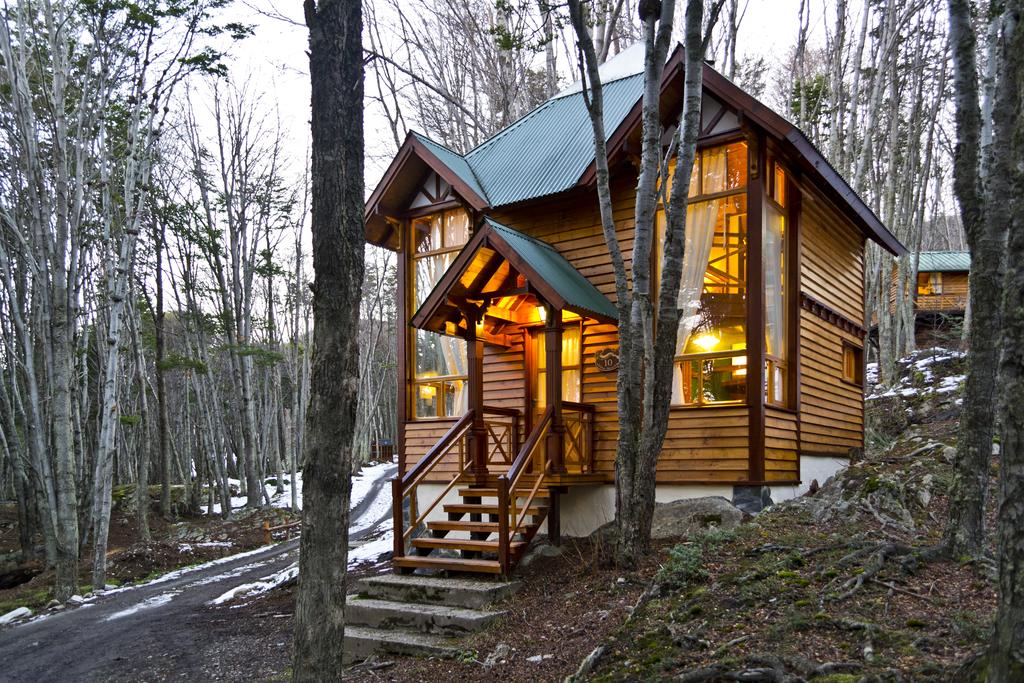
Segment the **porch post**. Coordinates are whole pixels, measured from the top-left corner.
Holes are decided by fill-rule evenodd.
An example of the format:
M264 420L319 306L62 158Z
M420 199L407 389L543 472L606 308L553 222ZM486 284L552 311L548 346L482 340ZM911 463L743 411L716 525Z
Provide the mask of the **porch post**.
M552 463L552 473L565 473L564 456L564 426L562 412L562 348L563 326L561 318L561 311L549 305L545 305L546 313L545 338L546 366L546 396L548 406L552 408L552 420L546 439L546 452Z
M468 409L473 412L473 419L467 435L469 470L478 485L484 485L488 474L487 465L487 432L484 422L483 399L483 341L477 336L477 322L482 319L483 312L475 307L467 307L464 311L467 323L466 339L467 345L468 387Z

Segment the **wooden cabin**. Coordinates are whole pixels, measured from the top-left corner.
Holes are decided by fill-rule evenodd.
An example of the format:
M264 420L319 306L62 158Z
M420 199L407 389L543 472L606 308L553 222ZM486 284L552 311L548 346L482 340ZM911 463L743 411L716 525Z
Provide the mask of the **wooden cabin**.
M970 268L970 253L966 251L924 251L919 254L915 310L919 313L963 314L967 308L968 294L968 279Z
M543 528L556 543L561 534L584 536L614 518L617 334L613 273L599 218L591 127L580 92L569 89L462 156L411 132L365 206L367 240L399 253L398 298L404 332L397 340L399 369L405 390L398 398L400 476L394 481L395 567L401 570L423 567L508 574L532 539ZM866 239L898 254L905 250L799 130L710 67L705 65L702 129L690 197L683 285L685 307L674 373L671 419L657 471L657 501L717 495L756 510L768 502L793 496L838 470L863 443L863 271ZM615 225L628 260L633 226L643 75L637 71L604 84ZM683 81L682 49L677 47L667 63L660 90L666 129L679 119Z

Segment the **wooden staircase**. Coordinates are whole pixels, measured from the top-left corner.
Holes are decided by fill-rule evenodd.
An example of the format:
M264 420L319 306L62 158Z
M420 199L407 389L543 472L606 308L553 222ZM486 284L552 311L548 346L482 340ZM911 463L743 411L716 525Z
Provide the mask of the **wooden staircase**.
M457 489L463 503L442 504L448 520L427 521L425 535L411 538L412 554L394 558L394 566L403 570L432 569L463 572L497 574L503 573L501 561L501 524L499 519L502 513L498 486L468 486ZM512 515L524 515L528 520L523 523L518 534L507 543L507 550L511 566L517 564L546 517L549 509L547 491L538 490L527 508L522 507L529 498L537 477L527 482L531 488L517 488L509 497L515 497L516 505L509 506L504 513L508 520L508 530L517 527Z
M549 406L520 449L516 440L518 411L485 407L484 414L495 413L512 419L507 443L497 440L492 451L489 442L496 432L488 427L487 452L477 451L477 461L465 455L470 437L481 438L480 429L473 435L471 427L480 424L474 411L470 409L413 468L392 482L395 540L392 564L402 574L424 569L509 576L543 523L557 507L550 498L551 487L547 480L552 464L545 447L545 437L550 429L553 411ZM459 470L433 502L418 500L417 488L447 455L454 455L457 449ZM486 475L495 452L516 455L503 463L508 468L503 473ZM407 504L411 519L405 518ZM448 502L451 498L462 499L458 502Z

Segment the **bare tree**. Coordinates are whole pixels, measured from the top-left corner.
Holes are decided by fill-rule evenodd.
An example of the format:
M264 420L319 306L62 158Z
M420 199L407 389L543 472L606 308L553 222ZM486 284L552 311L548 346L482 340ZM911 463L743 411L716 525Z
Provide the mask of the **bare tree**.
M985 169L991 162L982 152L981 140L983 125L976 54L977 42L970 14L970 4L964 0L949 0L950 40L953 55L956 114L956 150L954 164L954 188L971 253L970 294L971 327L968 340L970 348L953 482L950 494L949 519L943 538L943 551L952 556L979 556L983 551L985 501L987 493L994 427L996 369L998 364L998 337L992 332L1001 328L1000 297L1002 286L1009 203L1004 192L1009 179L989 177ZM1002 22L1006 20L1001 8L995 3L990 12L993 21ZM1011 56L1001 51L1000 60L1007 60Z
M362 13L360 0L305 0L304 11L309 32L312 103L312 158L313 314L314 318L311 392L304 452L303 521L300 548L300 583L295 616L294 680L303 681L337 680L342 673L352 447L356 423L359 368L357 337L365 239L364 234Z
M603 91L599 69L599 55L588 25L588 6L579 0L569 0L570 21L576 33L584 79L584 96L593 128L598 196L603 233L614 266L618 316L620 368L617 380L619 427L616 460L616 545L613 559L618 566L632 567L649 546L654 503L656 465L667 428L671 391L669 383L654 379L671 375L680 311L677 304L682 268L686 214L686 191L690 183L701 111L703 58L709 38L702 37L703 5L699 0L688 0L685 17L685 81L682 113L669 154L676 158L669 197L664 197L667 228L658 289L658 311L654 310L650 268L660 181L670 179L663 174L662 137L660 102L662 74L671 41L675 2L641 3L640 14L645 51L642 108L642 149L636 197L634 244L630 270L626 266L614 224L603 114ZM715 3L707 24L713 26L723 3Z

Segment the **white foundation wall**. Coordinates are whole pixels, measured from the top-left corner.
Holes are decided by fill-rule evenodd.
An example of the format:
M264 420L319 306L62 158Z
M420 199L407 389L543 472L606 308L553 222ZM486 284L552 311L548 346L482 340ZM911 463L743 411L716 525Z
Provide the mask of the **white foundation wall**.
M586 537L602 526L614 520L615 510L615 490L612 484L569 487L568 492L560 497L562 536L573 537ZM848 458L800 455L801 484L795 485L770 487L772 501L776 503L806 494L813 479L823 486L827 479L848 466ZM679 500L715 496L720 496L731 501L733 497L733 484L709 485L698 484L688 485L675 485L661 484L656 487L655 499L657 503L667 503ZM447 486L444 484L422 484L418 487L417 502L420 513L436 499ZM457 494L459 488L454 486L429 514L427 520L447 520L442 506L447 503L457 504L463 502ZM546 522L539 533L547 533Z
M570 487L568 493L561 497L561 530L564 537L586 537L602 526L614 520L615 508L615 486L610 485ZM669 485L663 484L657 486L655 496L656 503L669 503L677 500L716 496L732 500L732 485Z
M823 485L830 477L849 466L849 458L836 457L800 455L800 473L801 481L800 485L778 486L771 486L771 500L776 503L803 495L808 492L812 481L816 480L819 486Z

